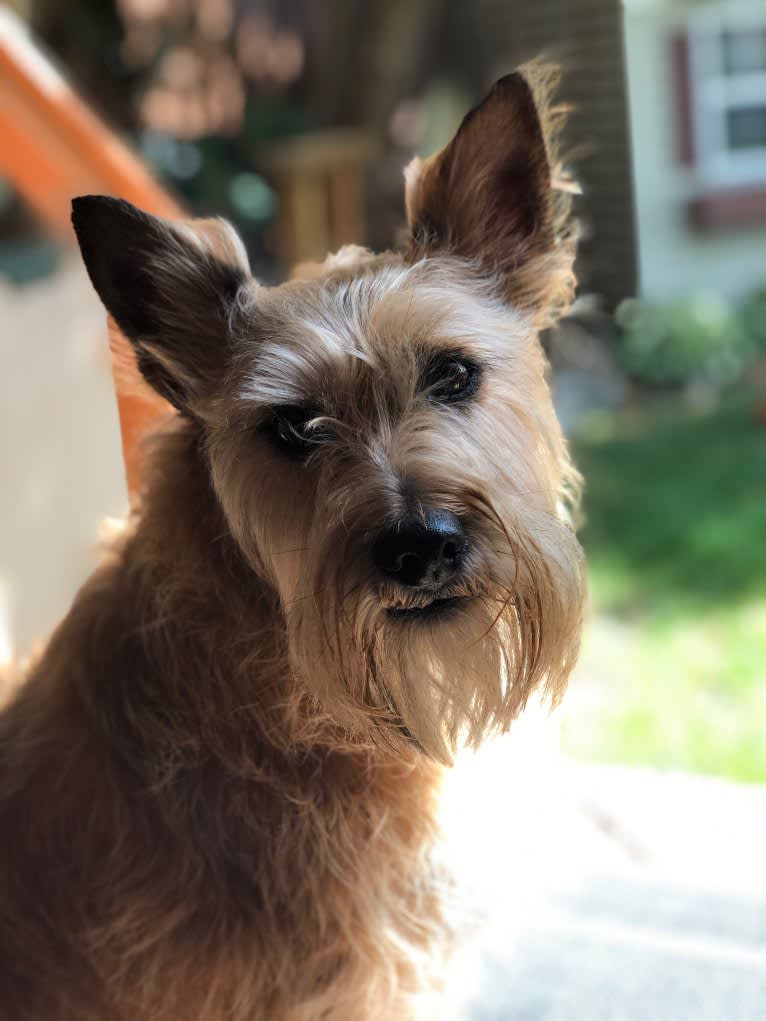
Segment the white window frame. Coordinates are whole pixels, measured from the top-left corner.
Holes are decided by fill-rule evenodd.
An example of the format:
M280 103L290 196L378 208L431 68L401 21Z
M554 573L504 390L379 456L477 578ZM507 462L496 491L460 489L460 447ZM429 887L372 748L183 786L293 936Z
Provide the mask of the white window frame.
M695 143L695 165L701 184L708 189L766 185L766 144L738 149L728 147L726 114L730 109L746 107L766 107L766 70L728 75L724 70L723 32L766 31L766 1L752 2L748 1L736 4L728 3L702 7L688 20L689 66L692 106L692 124Z

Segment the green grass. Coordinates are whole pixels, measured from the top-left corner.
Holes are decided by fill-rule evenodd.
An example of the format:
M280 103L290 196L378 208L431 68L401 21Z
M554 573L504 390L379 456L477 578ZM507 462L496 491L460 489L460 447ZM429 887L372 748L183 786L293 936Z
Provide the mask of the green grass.
M600 424L575 444L575 454L586 479L586 524L581 535L588 555L595 615L586 644L581 683L590 688L587 708L572 715L565 728L565 744L572 753L591 758L683 768L747 780L766 780L766 430L754 422L754 396L743 394L704 416L690 414L677 403Z

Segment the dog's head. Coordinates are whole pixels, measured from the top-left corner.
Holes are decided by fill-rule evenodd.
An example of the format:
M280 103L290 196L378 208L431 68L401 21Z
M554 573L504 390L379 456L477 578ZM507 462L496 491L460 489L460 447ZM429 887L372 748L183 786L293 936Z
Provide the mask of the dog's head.
M549 140L528 78L518 72L500 81L485 101L466 117L452 142L437 155L406 170L409 247L404 256L346 248L304 277L268 290L251 279L243 247L228 224L214 220L177 224L158 220L119 200L92 197L75 200L74 222L90 277L107 308L133 344L143 376L200 431L214 488L234 537L255 572L279 593L294 674L354 737L405 738L444 760L459 739L475 743L489 731L506 728L537 685L556 696L563 686L577 650L582 602L582 557L569 520L579 484L552 408L538 334L571 296L573 241L562 233L564 203L553 179Z

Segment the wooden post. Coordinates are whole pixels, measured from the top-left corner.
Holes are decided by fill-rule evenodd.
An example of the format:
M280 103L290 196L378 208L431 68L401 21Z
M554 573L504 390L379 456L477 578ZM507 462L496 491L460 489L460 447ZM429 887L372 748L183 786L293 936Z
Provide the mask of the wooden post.
M365 194L365 176L374 154L374 148L368 136L360 131L337 129L303 135L272 145L263 156L264 170L272 176L280 202L279 221L279 262L285 272L297 262L322 260L327 253L349 243L364 243L366 239Z

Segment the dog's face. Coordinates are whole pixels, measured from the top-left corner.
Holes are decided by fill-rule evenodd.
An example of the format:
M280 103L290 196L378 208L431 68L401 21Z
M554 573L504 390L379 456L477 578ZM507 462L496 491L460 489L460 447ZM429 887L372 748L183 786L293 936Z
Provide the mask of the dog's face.
M260 288L250 277L243 249L229 227L217 221L171 226L112 199L78 199L74 219L87 267L105 304L134 346L145 378L201 430L213 485L233 534L256 574L276 589L282 607L293 669L325 709L356 737L406 739L444 760L460 739L475 743L490 730L506 728L537 684L558 693L576 655L582 603L581 553L568 519L578 485L550 401L538 331L571 286L571 245L557 237L555 205L545 140L527 81L511 75L464 122L453 143L431 160L408 168L409 249L404 257L349 248L279 288Z

